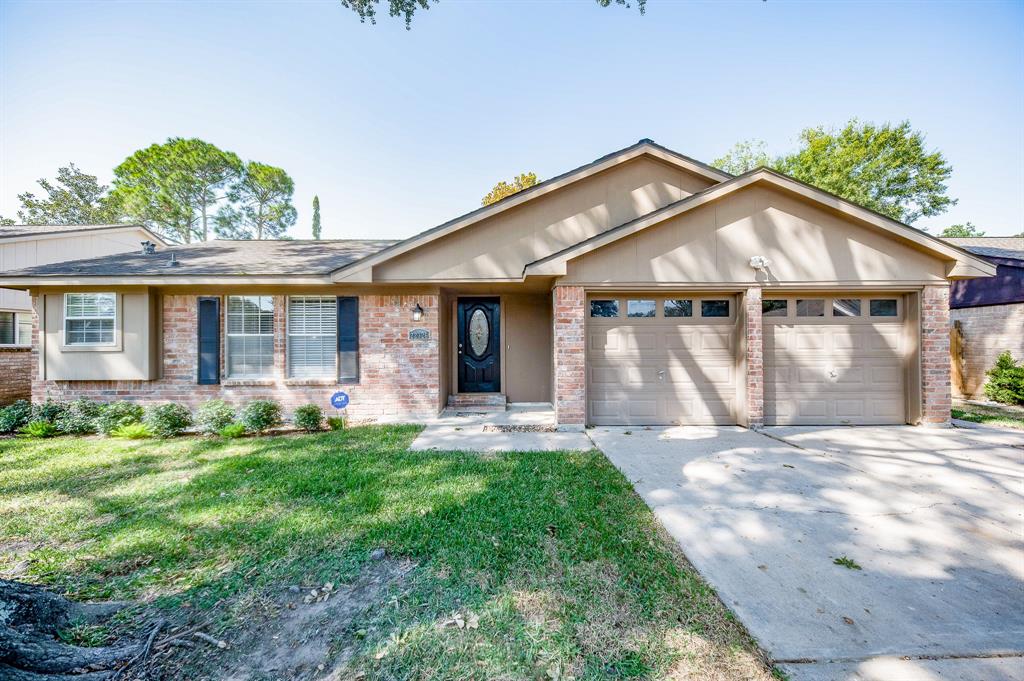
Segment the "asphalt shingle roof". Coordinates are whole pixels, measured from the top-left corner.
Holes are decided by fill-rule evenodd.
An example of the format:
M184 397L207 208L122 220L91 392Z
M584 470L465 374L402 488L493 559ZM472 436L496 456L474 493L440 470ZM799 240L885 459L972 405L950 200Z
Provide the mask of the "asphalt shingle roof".
M327 275L338 268L373 254L395 243L390 240L223 240L216 240L197 244L172 246L147 255L139 251L95 258L42 265L3 273L3 277L62 276L134 276L157 275L195 276ZM169 266L172 254L178 266Z
M1024 260L1024 237L950 237L943 240L977 255L1002 258Z

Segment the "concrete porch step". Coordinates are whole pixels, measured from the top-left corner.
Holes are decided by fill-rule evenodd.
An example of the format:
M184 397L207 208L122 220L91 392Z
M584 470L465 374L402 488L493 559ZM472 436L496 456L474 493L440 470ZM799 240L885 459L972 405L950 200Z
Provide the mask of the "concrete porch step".
M449 408L468 413L484 413L505 411L507 407L507 399L504 394L496 393L463 393L454 395L449 395L447 404Z

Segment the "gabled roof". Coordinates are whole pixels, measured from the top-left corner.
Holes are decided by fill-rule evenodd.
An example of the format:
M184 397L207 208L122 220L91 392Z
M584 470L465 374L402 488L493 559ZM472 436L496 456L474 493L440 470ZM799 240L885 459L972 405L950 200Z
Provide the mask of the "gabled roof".
M943 238L947 242L975 254L991 258L999 258L1009 260L1024 260L1024 237L995 237L953 237Z
M995 267L986 260L915 228L845 200L837 196L770 169L761 167L720 183L585 240L526 266L523 276L561 276L566 274L566 263L570 260L700 206L752 185L762 183L780 188L808 199L834 211L861 221L957 263L947 276L956 277L987 276L995 274Z
M594 161L547 180L488 205L465 214L399 242L364 260L339 267L333 275L335 281L347 279L376 265L451 233L548 194L561 188L641 156L652 157L717 182L728 180L732 175L662 146L646 138L630 146L599 158Z
M122 231L133 229L143 230L156 244L165 245L165 241L142 224L103 224L81 225L28 225L20 224L0 226L0 239L24 238L58 236L72 236L78 233L105 231Z

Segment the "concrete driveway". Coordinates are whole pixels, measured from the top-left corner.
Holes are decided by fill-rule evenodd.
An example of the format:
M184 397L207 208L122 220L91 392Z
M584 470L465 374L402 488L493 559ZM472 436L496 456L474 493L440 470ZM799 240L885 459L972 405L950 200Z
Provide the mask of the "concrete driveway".
M830 428L769 428L762 434L734 427L653 429L599 428L588 431L594 441L635 486L704 577L793 681L855 680L903 681L1024 679L1024 435L999 431L894 427ZM832 562L843 557L852 561L849 568Z

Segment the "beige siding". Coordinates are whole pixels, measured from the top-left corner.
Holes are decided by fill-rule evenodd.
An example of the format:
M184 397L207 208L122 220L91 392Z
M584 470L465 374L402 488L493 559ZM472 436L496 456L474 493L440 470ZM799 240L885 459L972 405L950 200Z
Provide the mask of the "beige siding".
M642 157L608 170L423 246L374 268L374 281L499 279L520 278L526 265L609 229L708 187L712 181L649 158Z
M864 285L905 281L938 282L945 281L945 263L866 226L819 208L775 188L751 187L620 240L570 261L564 281L586 284L671 282L675 283L770 284L790 282ZM771 260L768 276L757 274L749 265L749 259L758 254Z

